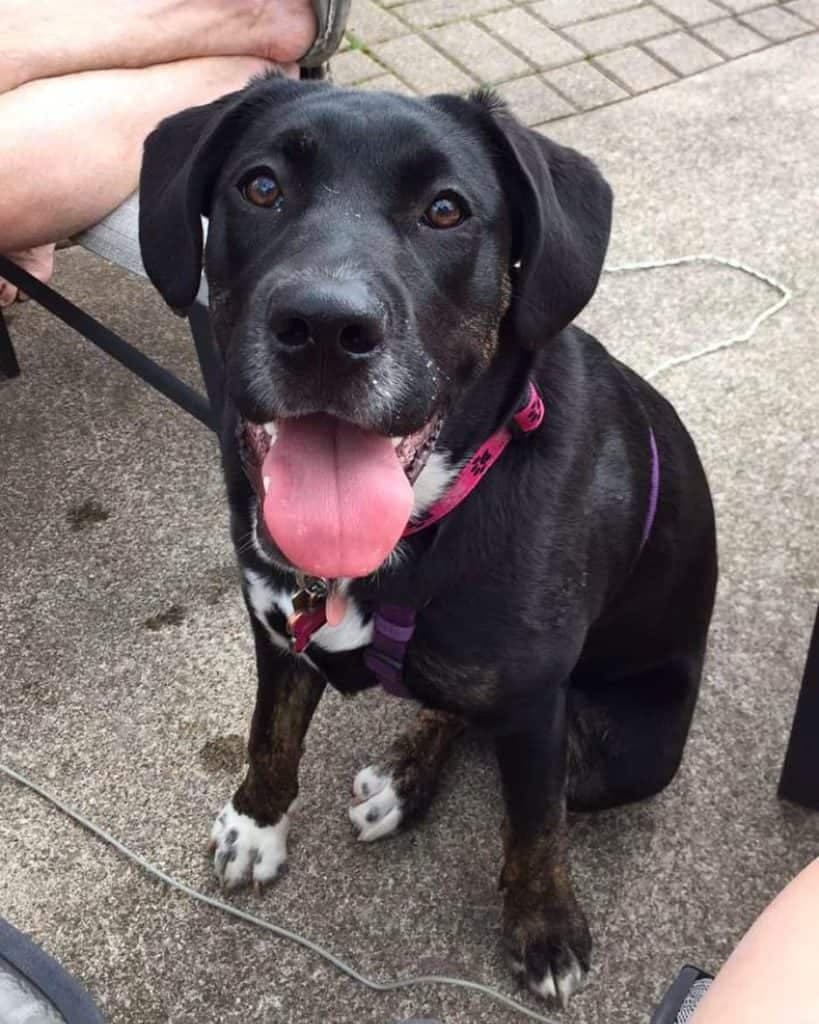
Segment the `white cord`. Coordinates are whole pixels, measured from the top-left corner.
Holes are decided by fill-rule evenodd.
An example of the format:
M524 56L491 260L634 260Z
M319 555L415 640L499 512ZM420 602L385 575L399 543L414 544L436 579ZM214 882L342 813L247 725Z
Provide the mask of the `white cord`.
M0 772L35 793L155 878L194 900L260 928L309 950L351 979L374 991L383 992L425 985L442 985L464 989L485 995L515 1012L541 1024L556 1024L552 1019L529 1009L519 1002L481 983L443 975L428 975L381 981L366 977L323 947L304 936L239 909L198 891L164 872L27 777L0 762ZM771 277L731 259L705 254L655 261L631 263L603 268L606 273L623 273L698 263L716 264L739 270L765 283L780 292L780 299L755 318L748 329L741 334L661 363L645 376L650 380L673 368L749 341L763 323L789 303L792 297L792 291Z
M763 282L780 293L780 298L757 316L743 333L711 344L682 355L667 360L643 375L646 379L651 380L673 368L729 348L748 342L756 333L762 324L786 306L792 300L792 293L790 289L770 276L732 259L708 254L700 254L655 261L637 262L605 267L604 273L624 273L699 263L724 266L738 270Z
M346 976L373 991L385 992L425 985L443 985L480 993L521 1015L541 1024L558 1024L553 1019L531 1010L516 1000L480 983L444 975L426 975L395 979L379 980L367 977L322 946L302 935L218 900L191 887L158 868L110 834L24 775L0 762L0 772L35 793L155 878L192 899L303 947L315 954Z

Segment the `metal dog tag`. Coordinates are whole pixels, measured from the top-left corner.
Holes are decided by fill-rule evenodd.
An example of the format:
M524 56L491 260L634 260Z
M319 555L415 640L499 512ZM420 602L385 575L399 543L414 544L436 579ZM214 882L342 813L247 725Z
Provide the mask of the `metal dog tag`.
M297 653L302 653L310 643L312 636L326 621L326 603L329 587L329 582L321 577L297 577L300 588L293 598L293 613L286 619L292 649Z
M329 592L329 582L323 578L298 576L297 578L300 588L293 598L294 615L314 610L325 601Z

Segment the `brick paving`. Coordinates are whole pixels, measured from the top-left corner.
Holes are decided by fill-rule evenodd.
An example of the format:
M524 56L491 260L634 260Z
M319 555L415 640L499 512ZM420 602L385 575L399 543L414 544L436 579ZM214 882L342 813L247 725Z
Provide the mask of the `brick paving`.
M721 62L721 57L711 48L685 32L678 31L646 43L646 47L652 55L661 60L677 74L681 76L689 76Z
M335 80L341 85L418 94L446 91L465 93L480 85L492 85L526 123L538 125L661 87L714 66L819 29L819 0L541 0L353 0L345 45L333 62Z

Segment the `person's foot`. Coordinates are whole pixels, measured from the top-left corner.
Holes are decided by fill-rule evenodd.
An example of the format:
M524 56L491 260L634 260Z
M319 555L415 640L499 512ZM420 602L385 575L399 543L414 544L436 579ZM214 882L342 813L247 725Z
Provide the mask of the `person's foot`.
M53 272L55 245L50 244L2 254L41 281L47 283ZM0 308L5 308L11 305L15 300L22 301L28 297L10 282L0 277Z

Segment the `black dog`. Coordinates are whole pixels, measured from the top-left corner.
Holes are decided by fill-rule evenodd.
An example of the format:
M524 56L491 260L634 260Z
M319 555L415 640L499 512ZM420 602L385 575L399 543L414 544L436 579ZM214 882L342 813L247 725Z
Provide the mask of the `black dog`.
M492 97L411 99L270 79L164 121L146 142L141 188L141 239L147 272L170 306L185 311L198 291L203 260L202 214L210 220L205 255L214 335L226 363L222 447L236 545L256 644L259 684L250 737L248 775L213 827L216 871L227 884L274 879L286 857L286 837L304 736L326 682L347 693L377 684L408 692L423 705L411 730L357 777L351 817L364 840L384 836L425 813L450 742L468 722L492 734L508 810L504 834L505 941L513 968L538 995L565 1000L581 986L589 966L591 939L569 879L565 808L603 808L653 795L672 779L680 761L698 691L716 580L715 528L708 486L692 441L667 401L571 322L595 291L610 231L611 192L592 162L522 126ZM470 475L481 481L470 496L426 528L402 537L408 517L413 524ZM485 442L497 432L510 442L494 466Z

